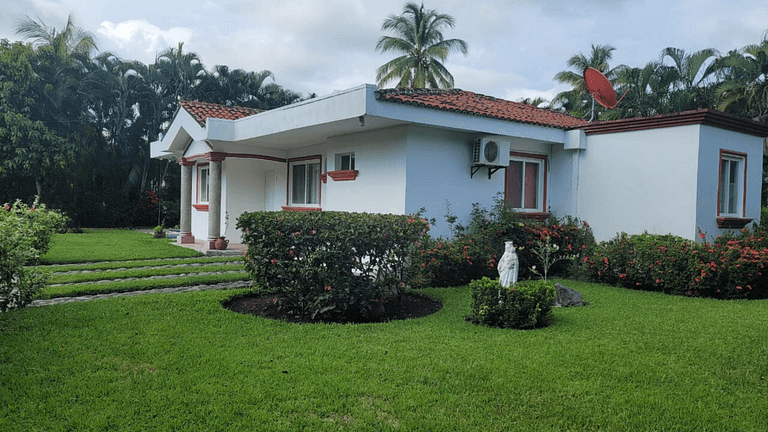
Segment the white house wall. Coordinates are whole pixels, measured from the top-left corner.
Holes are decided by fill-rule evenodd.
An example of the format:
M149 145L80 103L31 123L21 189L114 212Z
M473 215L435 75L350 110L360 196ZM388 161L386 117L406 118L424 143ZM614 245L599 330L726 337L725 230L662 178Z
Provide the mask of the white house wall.
M406 156L405 151L406 127L396 127L374 131L329 138L326 150L326 171L335 171L335 155L354 152L355 158L355 169L360 172L354 181L335 181L328 177L324 192L323 208L328 210L398 214L405 213L405 200Z
M670 234L693 239L696 228L696 191L698 174L695 161L699 158L698 125L683 126L607 134L588 135L586 150L581 150L579 169L578 217L590 223L597 241L608 240L621 231L636 235L646 231L655 234Z
M698 157L698 179L699 185L696 206L696 226L712 238L728 230L718 228L716 220L718 207L718 198L717 194L719 177L720 149L730 150L747 154L747 176L745 218L752 218L755 223L759 223L761 200L763 151L763 139L758 137L708 126L701 126L700 135L700 145Z
M243 158L230 157L223 161L222 178L222 220L221 233L232 241L241 242L242 232L236 228L237 220L242 213L269 210L279 210L281 201L284 205L285 189L285 163Z
M426 211L423 215L429 219L435 218L437 223L430 231L430 235L449 237L450 233L449 227L445 220L446 210L446 202L450 203L451 214L457 216L460 222L466 224L469 220L473 203L478 203L481 207L490 208L497 194L504 191L504 169L499 170L489 180L487 168L481 168L471 179L472 151L471 147L472 135L454 132L441 129L416 126L409 126L407 131L406 190L405 213L415 213L423 207Z
M547 209L555 216L559 218L563 217L567 215L575 217L577 213L576 200L574 193L577 188L577 179L575 178L579 161L578 158L578 152L574 150L564 150L563 145L557 144L551 146L551 150L549 158L547 177L548 182L547 187Z

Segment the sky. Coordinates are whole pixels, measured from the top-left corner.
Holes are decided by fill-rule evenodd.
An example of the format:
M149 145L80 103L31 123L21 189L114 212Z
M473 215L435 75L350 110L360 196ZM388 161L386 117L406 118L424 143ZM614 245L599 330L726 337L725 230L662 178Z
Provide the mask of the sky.
M249 71L271 70L278 85L302 93L323 95L367 83L375 84L376 69L397 55L375 51L377 40L385 34L380 26L389 15L402 13L405 0L277 0L218 0L214 1L174 0L95 1L91 0L0 0L0 39L19 40L15 32L16 20L24 14L61 30L71 13L76 25L94 34L100 51L111 51L123 59L152 64L158 53L183 41L183 51L197 53L208 70L220 64ZM554 81L554 75L567 68L567 59L578 53L588 54L592 44L615 46L611 67L623 64L637 68L658 59L663 48L676 47L690 52L712 47L723 53L760 42L768 28L768 9L764 1L714 0L582 0L578 1L522 0L424 1L424 7L454 16L456 27L444 30L444 37L463 39L469 46L468 56L453 52L444 64L454 77L456 88L510 100L540 96L548 99L569 88Z

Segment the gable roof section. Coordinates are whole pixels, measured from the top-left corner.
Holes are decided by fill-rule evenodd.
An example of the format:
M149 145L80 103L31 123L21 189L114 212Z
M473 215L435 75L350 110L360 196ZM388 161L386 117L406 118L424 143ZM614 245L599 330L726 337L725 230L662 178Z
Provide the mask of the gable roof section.
M427 108L485 117L516 122L563 129L568 129L590 124L588 122L564 113L547 110L530 105L496 98L457 89L387 89L375 91L377 100L404 104Z
M254 115L265 111L260 109L235 106L231 107L218 104L194 101L180 101L180 107L186 110L201 126L205 127L206 119L210 117L219 119L234 120Z
M587 135L614 133L652 129L697 124L701 124L760 137L768 137L768 125L759 123L711 109L701 109L667 114L646 117L642 117L603 121L589 123L587 126L579 127Z

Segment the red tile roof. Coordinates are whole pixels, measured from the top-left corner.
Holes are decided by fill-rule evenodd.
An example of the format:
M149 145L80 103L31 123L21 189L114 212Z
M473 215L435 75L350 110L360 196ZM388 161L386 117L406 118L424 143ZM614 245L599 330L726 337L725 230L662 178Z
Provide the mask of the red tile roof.
M186 110L201 126L205 126L206 119L210 117L219 119L234 120L250 116L265 111L260 109L235 106L231 107L212 103L193 101L181 101L180 106Z
M530 105L487 96L457 89L442 90L438 89L388 89L376 91L376 100L406 104L435 109L504 120L556 128L565 129L588 125L589 122L564 113L543 109Z

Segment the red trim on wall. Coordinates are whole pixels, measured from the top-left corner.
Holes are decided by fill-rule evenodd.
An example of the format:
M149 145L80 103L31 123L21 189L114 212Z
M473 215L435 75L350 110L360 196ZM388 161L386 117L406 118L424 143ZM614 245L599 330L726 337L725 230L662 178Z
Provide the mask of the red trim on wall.
M322 211L322 208L316 207L299 207L281 206L282 210L287 211L295 212L316 211Z
M543 161L543 174L542 209L546 209L547 201L547 195L548 173L547 169L548 159L547 155L523 153L521 152L510 151L509 156L530 159L538 159ZM505 168L504 191L504 195L505 203L508 202L508 170ZM525 212L521 211L517 212L522 215L527 213L536 215L537 213ZM540 214L545 214L549 215L550 214L545 212ZM535 220L536 216L531 217ZM524 194L522 198L524 201Z
M547 212L519 212L516 214L520 215L521 218L525 219L529 219L539 221L543 221L547 219L547 218L551 216L551 213Z
M207 204L192 204L192 208L193 206L196 210L204 212L208 212L209 210L209 205Z
M595 122L586 126L571 128L582 130L588 135L644 130L697 124L706 125L747 134L759 137L768 137L768 129L766 125L710 109L701 109L690 111L645 117Z
M751 222L752 222L752 218L723 217L717 217L716 219L718 228L739 229L744 227Z
M185 166L191 166L195 165L195 161L188 158L181 157L179 161L179 164Z
M720 148L719 152L718 167L717 205L716 213L718 218L718 227L723 228L719 225L721 224L720 219L726 220L739 219L744 219L746 208L747 186L747 153L739 152ZM722 165L723 155L728 155L743 158L744 162L744 170L743 175L744 179L743 190L743 201L741 214L742 218L726 217L720 218L721 191L722 181ZM750 219L741 226L737 227L725 227L728 228L741 228L751 221Z
M311 156L307 156L295 158L289 158L287 161L288 163L302 161L317 159L323 160L322 159L322 155L313 155Z
M355 180L359 172L358 170L339 170L337 171L328 171L327 174L330 177L335 181L351 181Z
M283 158L254 154L235 153L217 152L208 152L210 153L205 153L193 155L183 158L189 161L206 160L212 161L212 158L217 158L217 160L223 160L226 158L232 158L255 159L285 163L288 161Z

